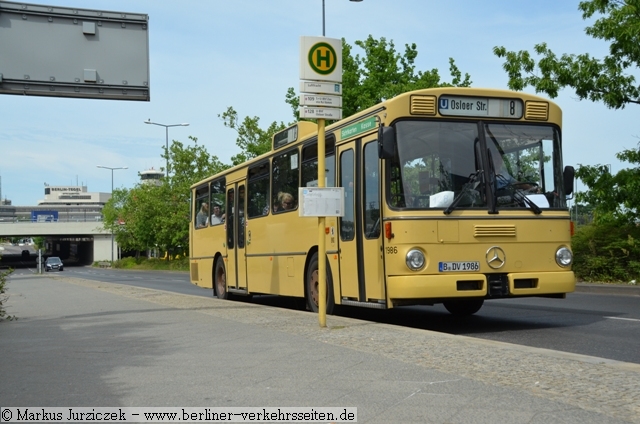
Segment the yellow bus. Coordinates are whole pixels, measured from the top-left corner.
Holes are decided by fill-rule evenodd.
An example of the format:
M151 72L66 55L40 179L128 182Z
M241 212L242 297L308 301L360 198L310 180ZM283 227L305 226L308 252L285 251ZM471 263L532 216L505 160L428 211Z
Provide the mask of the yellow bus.
M572 193L574 170L569 166L563 168L561 140L561 110L556 104L536 96L512 91L446 87L407 92L326 127L326 187L344 187L344 216L326 218L327 314L337 305L384 309L405 305L432 305L440 303L453 315L471 315L479 310L485 300L534 296L563 298L575 288L570 242L573 229L565 198ZM192 185L192 221L190 227L190 282L211 289L218 298L266 293L306 299L307 309L318 311L318 219L300 216L299 187L317 187L317 126L312 122L300 122L274 135L272 151Z

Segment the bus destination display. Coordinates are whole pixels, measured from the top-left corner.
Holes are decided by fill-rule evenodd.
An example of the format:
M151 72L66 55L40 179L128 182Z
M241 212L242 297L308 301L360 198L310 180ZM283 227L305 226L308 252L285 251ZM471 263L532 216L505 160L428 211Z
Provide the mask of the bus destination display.
M523 105L522 100L518 99L485 98L477 97L448 96L444 95L439 97L438 106L438 110L441 115L448 116L492 117L499 118L520 119L523 115Z
M296 141L298 136L298 128L296 124L274 135L274 148L279 148L289 143Z

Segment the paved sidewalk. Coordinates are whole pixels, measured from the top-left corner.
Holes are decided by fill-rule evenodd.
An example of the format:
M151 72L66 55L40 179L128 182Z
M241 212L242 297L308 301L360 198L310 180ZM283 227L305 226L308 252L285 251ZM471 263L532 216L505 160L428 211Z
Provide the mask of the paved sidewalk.
M319 329L316 315L310 313L132 287L47 275L43 276L10 277L8 312L19 317L17 321L0 323L0 406L165 407L296 407L357 407L359 423L619 423L640 422L640 365L603 359L331 316L327 317L328 328Z

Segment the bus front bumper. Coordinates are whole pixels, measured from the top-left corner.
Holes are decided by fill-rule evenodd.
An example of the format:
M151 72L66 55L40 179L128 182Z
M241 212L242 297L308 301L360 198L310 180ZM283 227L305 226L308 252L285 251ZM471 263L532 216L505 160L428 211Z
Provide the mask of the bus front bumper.
M561 272L511 273L506 274L508 289L508 294L501 296L490 296L488 275L482 274L456 274L422 275L388 276L387 281L388 299L435 299L469 297L499 297L542 296L569 293L575 291L575 276L572 270Z

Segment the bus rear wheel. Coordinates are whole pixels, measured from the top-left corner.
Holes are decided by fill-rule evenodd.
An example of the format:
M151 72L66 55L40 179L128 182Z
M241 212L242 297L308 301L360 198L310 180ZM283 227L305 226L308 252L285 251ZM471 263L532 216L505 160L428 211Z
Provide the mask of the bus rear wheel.
M214 270L214 283L215 293L219 299L228 299L228 295L226 283L226 271L223 258L219 257L216 262Z
M483 305L485 299L481 298L477 298L475 299L466 299L454 300L443 302L444 307L452 314L456 316L467 316L472 315L479 311Z
M319 310L319 288L318 255L316 252L312 257L310 261L305 280L305 294L307 301L308 308L316 314ZM334 306L332 276L328 261L327 260L326 271L326 293L327 297L326 304L326 314L332 314L333 312Z

